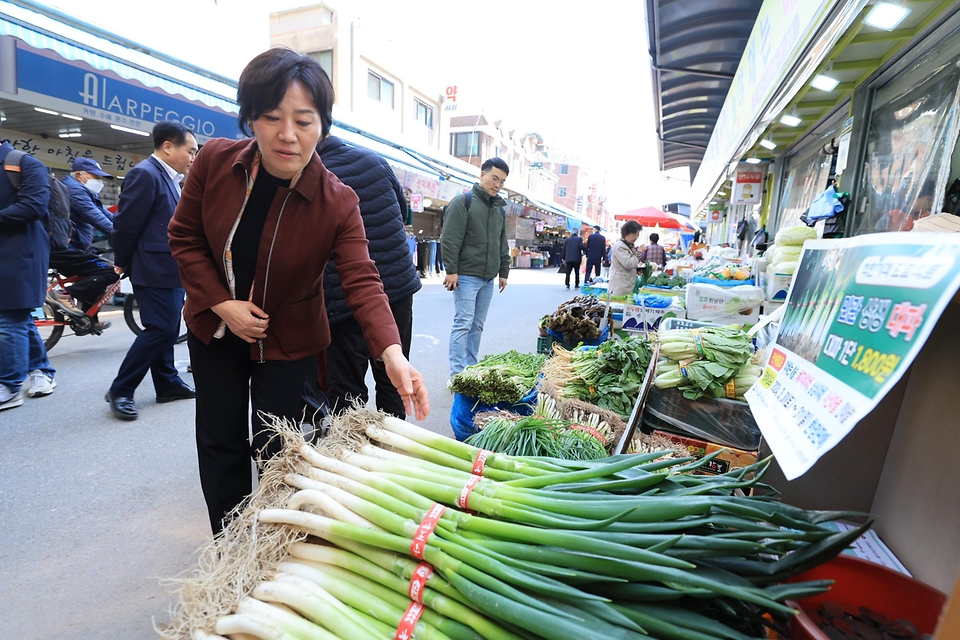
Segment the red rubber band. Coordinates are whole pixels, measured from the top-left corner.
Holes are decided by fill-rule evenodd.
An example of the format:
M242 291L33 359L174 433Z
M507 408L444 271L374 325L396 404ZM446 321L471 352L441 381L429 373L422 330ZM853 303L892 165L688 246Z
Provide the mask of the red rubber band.
M468 498L473 489L483 477L475 475L465 484L458 497L457 502L457 506L462 509L467 509Z
M408 596L415 602L423 604L423 593L426 587L427 582L433 574L434 570L433 566L426 562L420 562L414 570L410 581L410 585L408 589Z
M401 620L394 637L395 640L411 640L416 626L425 608L424 605L418 602L411 602L410 606L408 607Z
M446 507L437 503L435 503L421 522L414 537L410 547L411 555L416 558L422 560L426 549L427 540L434 531Z
M485 463L487 458L494 452L480 449L478 452L473 464L472 474L478 476L482 476Z
M602 435L599 431L592 427L585 425L578 424L574 424L569 426L572 429L580 430L589 433L599 440L603 445L607 445L607 440Z

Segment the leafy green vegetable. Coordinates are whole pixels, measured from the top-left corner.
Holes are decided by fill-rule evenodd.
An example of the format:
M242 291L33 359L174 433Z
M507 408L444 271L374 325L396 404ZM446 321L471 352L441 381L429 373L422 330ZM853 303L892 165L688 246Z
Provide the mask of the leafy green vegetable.
M486 356L479 363L469 366L451 379L450 388L456 393L479 399L483 403L493 405L503 402L515 403L525 396L533 387L546 357L540 354L523 354L512 350L505 353Z
M573 460L594 460L607 457L605 445L591 430L565 421L534 415L515 421L505 418L493 418L477 433L469 437L466 443L479 448L495 452L518 456L546 456L554 458Z

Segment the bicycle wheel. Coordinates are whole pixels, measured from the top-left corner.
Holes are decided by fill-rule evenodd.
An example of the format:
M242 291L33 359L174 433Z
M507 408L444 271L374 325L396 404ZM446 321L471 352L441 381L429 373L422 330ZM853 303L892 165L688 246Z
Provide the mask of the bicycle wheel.
M44 316L43 321L36 317L37 328L41 339L44 343L45 347L48 352L57 344L63 333L65 325L59 323L65 323L67 318L58 310L54 309L50 304L45 303L43 307Z
M134 294L126 294L124 298L123 312L125 321L127 325L134 334L139 335L143 330L143 326L140 320L140 315ZM187 332L185 324L181 316L180 325L180 332L176 342L178 344L185 342L187 338Z

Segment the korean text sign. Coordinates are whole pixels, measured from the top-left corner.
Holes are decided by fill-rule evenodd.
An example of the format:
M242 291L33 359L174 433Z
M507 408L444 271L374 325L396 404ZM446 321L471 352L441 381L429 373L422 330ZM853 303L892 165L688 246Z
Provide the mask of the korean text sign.
M767 357L762 379L745 394L760 428L788 480L801 476L851 431L897 383L919 352L943 311L960 286L960 238L949 234L889 233L844 239L807 242L787 300L776 342Z

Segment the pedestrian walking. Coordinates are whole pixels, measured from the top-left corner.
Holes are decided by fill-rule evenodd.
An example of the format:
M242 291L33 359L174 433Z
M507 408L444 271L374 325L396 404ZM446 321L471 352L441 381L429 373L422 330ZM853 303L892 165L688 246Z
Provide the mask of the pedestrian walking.
M582 238L579 235L578 231L574 229L564 243L563 253L565 268L565 281L566 289L570 290L570 275L572 271L575 276L575 288L579 289L580 285L580 269L585 249Z
M169 228L170 246L179 265L187 295L184 315L197 395L196 433L200 480L213 533L220 533L226 519L252 490L251 456L262 462L280 452L280 442L264 415L300 422L306 380L316 379L318 357L331 342L322 286L327 261L333 255L347 304L360 324L370 353L377 357L410 413L423 420L430 411L424 380L403 355L400 336L375 265L369 256L357 195L324 166L315 150L320 140L329 134L334 93L329 79L314 59L279 46L256 56L241 73L237 91L241 131L254 137L242 140L216 139L206 142L189 174L182 199Z
M50 237L45 227L51 193L46 166L32 156L24 155L20 160L18 188L5 176L0 179L0 289L3 293L0 297L0 411L23 405L24 384L28 384L26 394L32 397L48 396L56 386L55 369L51 366L32 316L33 310L43 306L46 295L47 275L50 251ZM3 141L0 145L0 165L14 149L9 143Z
M130 277L144 327L127 353L105 397L114 416L123 420L136 420L139 414L133 396L147 372L151 373L158 403L195 398L195 391L181 379L174 364L174 346L179 336L184 293L177 267L167 240L167 228L181 195L180 184L191 165L199 147L192 132L180 122L162 121L153 127L154 154L127 172L114 221L113 244L117 266Z
M601 266L606 250L606 238L602 235L600 226L595 225L591 234L587 239L585 243L586 261L585 283L589 284L593 282L594 278L599 276L601 272Z
M480 181L474 184L470 192L457 195L448 206L441 240L446 264L445 288L454 294L455 314L449 342L449 369L451 378L468 366L478 362L478 353L484 324L493 294L494 278L499 277L498 284L500 293L506 288L510 265L510 254L506 236L505 213L505 201L498 195L509 173L509 166L501 158L491 158L482 163Z

